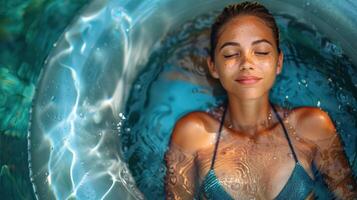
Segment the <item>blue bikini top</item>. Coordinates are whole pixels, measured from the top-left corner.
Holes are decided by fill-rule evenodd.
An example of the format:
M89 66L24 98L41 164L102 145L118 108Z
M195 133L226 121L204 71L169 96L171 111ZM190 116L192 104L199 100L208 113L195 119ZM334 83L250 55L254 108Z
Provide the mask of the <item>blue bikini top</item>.
M271 105L276 116L282 126L290 148L295 161L295 166L286 184L278 195L275 199L277 200L290 199L299 200L306 199L313 189L314 182L307 173L298 161L297 157L285 127L281 119L274 106L271 103ZM207 200L214 200L218 199L223 200L229 200L233 199L229 193L225 191L224 187L220 183L220 182L215 173L214 168L214 163L216 155L218 145L224 120L225 115L227 110L227 105L223 113L223 114L219 129L216 143L210 169L206 175L204 179L200 188L200 193L198 198L202 197L200 194L203 193Z

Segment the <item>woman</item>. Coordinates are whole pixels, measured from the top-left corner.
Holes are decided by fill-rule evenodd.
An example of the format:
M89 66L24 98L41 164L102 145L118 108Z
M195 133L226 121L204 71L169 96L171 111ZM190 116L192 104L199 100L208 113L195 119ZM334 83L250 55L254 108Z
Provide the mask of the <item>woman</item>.
M189 199L205 197L205 199L313 199L314 176L312 172L313 163L323 175L328 186L338 199L357 199L357 185L352 175L352 171L345 156L339 137L329 116L322 110L310 107L301 107L290 110L269 103L269 93L274 83L276 76L281 73L283 65L283 54L279 47L279 34L274 18L263 5L246 2L226 7L216 20L212 27L210 44L211 48L210 56L207 61L211 75L220 81L227 94L227 102L221 109L217 109L214 113L192 112L181 118L176 124L172 134L169 148L165 155L167 170L165 181L166 194L168 199Z

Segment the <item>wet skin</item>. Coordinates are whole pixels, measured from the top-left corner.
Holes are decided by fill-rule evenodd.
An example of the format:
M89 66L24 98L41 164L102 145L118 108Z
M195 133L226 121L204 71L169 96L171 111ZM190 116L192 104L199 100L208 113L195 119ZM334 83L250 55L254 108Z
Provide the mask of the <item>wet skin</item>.
M287 182L294 167L295 163L281 125L275 116L268 120L268 114L272 112L269 103L269 92L274 83L276 76L282 71L283 54L278 52L272 30L260 19L253 16L239 16L226 23L220 32L214 59L208 58L208 65L211 75L219 80L226 91L228 96L228 109L218 148L214 169L219 181L228 193L236 199L272 199L277 196ZM352 176L352 171L344 154L343 147L333 124L327 113L317 108L309 107L301 107L290 110L276 106L286 128L299 161L313 180L314 179L311 168L314 163L324 177L330 189L338 198L345 199L357 198L356 183ZM165 178L165 186L167 198L178 199L192 199L195 191L207 173L210 167L220 121L222 114L222 108L212 112L193 112L186 115L177 122L172 134L169 148L165 155L167 167L167 174Z

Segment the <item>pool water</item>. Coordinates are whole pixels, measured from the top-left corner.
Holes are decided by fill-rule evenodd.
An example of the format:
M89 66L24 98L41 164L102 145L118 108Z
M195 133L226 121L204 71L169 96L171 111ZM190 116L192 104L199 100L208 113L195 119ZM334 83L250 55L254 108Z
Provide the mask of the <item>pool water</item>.
M125 113L127 120L122 133L122 149L138 187L148 199L159 199L164 197L163 182L166 169L163 160L163 156L168 144L171 132L176 120L191 111L197 110L206 111L211 108L220 105L225 97L224 92L217 81L211 79L207 70L206 61L209 36L209 27L213 20L214 12L210 15L204 15L187 22L176 29L163 40L161 45L151 56L146 66L135 81L127 104ZM355 67L338 46L309 26L300 22L294 17L285 14L275 15L281 31L281 47L284 53L284 66L282 74L278 77L271 94L271 100L275 103L288 107L305 106L313 106L322 108L333 118L345 145L346 152L352 164L356 149L356 141L357 137L354 133L356 126L356 88L352 87L356 82L356 72ZM327 199L331 198L322 182L316 185L318 199ZM341 88L348 88L353 90L346 91Z
M0 1L0 99L0 189L1 199L35 199L35 197L29 175L27 148L27 137L30 115L30 111L37 81L45 59L48 55L53 46L73 18L88 1L87 0L71 1L56 0L44 1L31 0L23 1L13 1Z
M236 1L216 1L200 0L193 4L189 0L180 2L165 0L146 1L138 0L79 1L75 3L67 1L13 1L0 6L7 20L0 22L0 44L7 51L1 51L0 86L0 126L0 193L9 199L124 199L164 199L163 179L166 171L163 159L175 121L188 112L195 110L205 111L222 103L225 94L218 82L209 76L205 63L210 25L222 6ZM284 52L284 67L271 93L271 101L286 107L305 106L319 107L327 111L334 121L342 139L349 161L356 175L357 127L357 87L356 46L352 42L357 34L354 20L357 15L356 3L332 1L328 4L306 1L276 1L261 1L272 9L280 27L281 37L281 47ZM321 181L316 185L318 199L332 199ZM6 24L9 19L16 19L16 23ZM17 56L11 56L12 50Z

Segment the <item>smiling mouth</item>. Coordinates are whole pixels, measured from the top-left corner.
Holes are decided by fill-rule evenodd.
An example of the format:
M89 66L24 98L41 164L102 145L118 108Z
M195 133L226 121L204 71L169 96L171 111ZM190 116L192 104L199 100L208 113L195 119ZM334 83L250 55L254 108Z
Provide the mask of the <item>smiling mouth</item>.
M252 78L246 78L238 79L235 81L241 84L247 85L254 84L260 81L262 78L254 77L250 77Z

